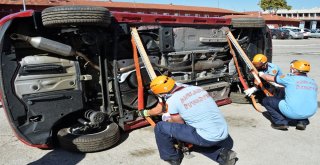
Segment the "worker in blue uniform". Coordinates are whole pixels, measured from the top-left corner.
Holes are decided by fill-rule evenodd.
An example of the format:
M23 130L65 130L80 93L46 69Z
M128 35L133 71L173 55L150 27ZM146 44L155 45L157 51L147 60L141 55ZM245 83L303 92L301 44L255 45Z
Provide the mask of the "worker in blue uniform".
M237 159L235 152L231 150L233 146L233 141L228 132L227 124L223 116L219 110L215 102L209 94L205 90L200 87L176 83L172 78L165 76L158 76L151 82L150 87L151 91L157 96L162 97L166 100L166 107L170 115L170 119L169 122L161 121L156 124L155 129L155 135L158 148L160 154L160 158L168 162L173 165L180 164L182 159L182 153L173 146L177 140L188 143L193 144L193 150L201 153L213 160L218 162L222 165L234 165ZM145 110L139 111L140 116L158 115L162 113L163 109L160 104L150 110Z
M279 84L284 86L284 98L272 97L268 97L264 98L262 102L270 116L272 120L272 127L276 129L285 130L289 127L289 123L295 123L296 129L301 130L306 130L306 125L310 124L308 119L316 113L318 105L317 104L317 92L318 88L316 82L312 79L307 76L307 74L310 70L310 63L306 61L302 60L295 60L291 62L290 73L286 75L271 76L262 72L259 73L259 76L265 80L271 82L275 82Z
M281 75L283 74L279 66L275 64L268 62L268 60L266 56L262 54L256 54L253 59L252 62L252 63L258 71L273 76ZM268 87L268 88L272 93L276 93L278 92L276 88L283 87L273 82L270 82L271 87ZM244 91L244 93L248 96L250 96L257 91L258 91L258 88L255 86ZM258 85L257 83L256 85Z

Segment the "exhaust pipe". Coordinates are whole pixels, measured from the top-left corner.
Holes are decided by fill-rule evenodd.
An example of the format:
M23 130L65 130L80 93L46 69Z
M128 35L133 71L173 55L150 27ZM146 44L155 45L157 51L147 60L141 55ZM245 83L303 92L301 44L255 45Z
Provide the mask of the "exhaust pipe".
M10 35L10 38L13 40L20 40L25 41L29 43L34 47L38 49L46 51L60 55L65 56L71 56L75 55L75 53L72 49L71 46L54 41L43 37L31 37L19 34L14 33Z
M25 41L32 45L34 47L38 49L53 53L63 56L69 57L72 56L78 56L82 58L91 66L95 69L99 71L100 70L99 66L95 64L85 55L80 52L76 51L73 50L71 46L61 43L42 37L32 37L20 34L14 33L10 35L10 38L13 40L20 40Z

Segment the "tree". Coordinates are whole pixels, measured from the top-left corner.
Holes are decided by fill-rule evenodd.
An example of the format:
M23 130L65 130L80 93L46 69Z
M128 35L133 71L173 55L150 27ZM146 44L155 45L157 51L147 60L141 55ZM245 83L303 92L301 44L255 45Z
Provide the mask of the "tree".
M261 0L258 5L265 11L267 10L271 14L276 14L279 9L285 9L290 10L291 8L291 6L287 5L287 1L285 0Z

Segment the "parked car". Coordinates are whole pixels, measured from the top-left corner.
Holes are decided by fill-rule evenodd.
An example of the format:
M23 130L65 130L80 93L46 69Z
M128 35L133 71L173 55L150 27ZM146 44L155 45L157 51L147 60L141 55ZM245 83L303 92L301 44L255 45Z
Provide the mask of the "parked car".
M283 30L288 30L289 31L289 35L288 39L303 39L304 37L303 33L302 32L301 33L299 29L295 29L285 28L280 28Z
M58 144L65 149L82 152L93 152L106 149L117 143L120 138L120 129L127 131L147 125L146 121L135 113L138 108L138 88L143 90L145 108L153 108L158 102L158 98L148 92L150 79L142 61L140 67L144 88L138 87L137 77L135 68L136 64L133 58L134 44L131 40L131 28L136 27L147 54L156 73L169 75L179 82L201 86L208 92L219 105L231 103L229 96L231 91L241 93L242 89L238 89L240 83L234 63L226 37L226 32L230 30L251 60L256 53L264 53L270 62L272 58L272 45L269 32L262 18L217 18L176 16L119 12L110 12L105 7L89 6L57 6L44 9L42 12L31 10L24 11L7 16L0 20L0 97L9 122L17 137L25 143L32 146L42 148L48 148ZM239 64L246 80L253 85L253 79L243 60L239 60Z
M311 31L309 35L310 38L320 38L320 30L313 30L315 31Z
M304 39L308 39L310 37L310 33L311 31L309 29L305 28L301 29L300 27L300 32L302 32L304 37Z
M316 32L320 32L320 29L313 29L310 31L315 33Z
M288 39L289 37L289 31L284 29L270 29L271 31L271 35L273 39Z
M290 33L289 39L301 39L301 35L301 33L303 37L302 38L308 38L308 36L310 32L310 30L298 28L299 27L288 26L285 26L281 27L281 29L285 29L290 30L289 35Z

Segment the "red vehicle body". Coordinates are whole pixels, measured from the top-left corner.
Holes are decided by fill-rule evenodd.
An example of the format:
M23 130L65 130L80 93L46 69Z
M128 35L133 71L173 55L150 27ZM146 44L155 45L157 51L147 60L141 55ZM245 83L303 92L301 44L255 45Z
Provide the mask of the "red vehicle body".
M218 105L229 104L234 93L244 98L239 87L239 83L225 35L227 30L231 30L237 38L239 43L251 58L258 53L265 53L271 61L272 48L270 34L263 21L259 18L237 18L233 19L178 16L171 16L117 12L111 13L104 7L81 6L58 6L45 9L40 13L30 10L10 15L0 19L0 60L1 66L0 70L1 100L11 126L19 139L25 143L34 147L45 148L51 147L58 143L62 147L70 150L84 152L93 152L106 149L117 143L120 137L120 130L129 130L141 127L148 124L145 120L136 116L137 104L137 83L132 52L130 27L137 27L138 31L151 62L157 74L166 74L171 76L178 82L202 86L214 98ZM145 67L140 63L144 89L144 103L146 108L151 108L157 104L158 98L148 93L149 80ZM252 79L241 60L242 70L248 81Z

